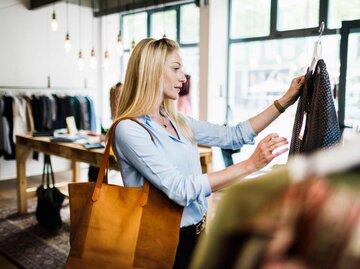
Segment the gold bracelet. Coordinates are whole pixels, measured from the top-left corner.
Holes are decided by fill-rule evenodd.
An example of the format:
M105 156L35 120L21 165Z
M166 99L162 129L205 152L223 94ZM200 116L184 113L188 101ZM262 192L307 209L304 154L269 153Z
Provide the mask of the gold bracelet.
M273 103L277 110L281 113L285 112L285 108L280 104L278 100L275 100Z

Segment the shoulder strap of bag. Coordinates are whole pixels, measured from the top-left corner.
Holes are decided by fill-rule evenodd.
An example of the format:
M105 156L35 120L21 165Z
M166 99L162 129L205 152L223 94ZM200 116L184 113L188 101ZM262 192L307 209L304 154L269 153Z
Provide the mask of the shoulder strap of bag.
M51 182L54 188L55 186L55 182L54 175L51 162L51 158L50 155L46 154L44 154L43 170L42 177L42 185L48 187L46 188L50 188L51 187L50 180L50 175L51 177ZM45 181L46 178L46 183Z
M108 132L108 138L104 152L96 183L94 189L92 197L92 201L95 202L99 199L100 191L102 186L105 173L105 170L107 175L108 167L108 161L110 150L112 146L116 127L118 123L124 120L131 120L137 123L143 127L149 134L153 143L155 143L155 141L150 131L145 125L134 118L132 117L124 117L118 119L113 123ZM140 200L140 202L142 206L146 205L150 186L148 181L144 180L143 192L143 196Z
M48 155L44 154L43 165L42 181L41 185L44 187L47 186L45 187L49 188L49 181L47 175L47 167L46 156ZM45 181L45 176L46 178L46 184Z
M48 157L47 160L48 169L48 173L51 177L51 179L53 187L55 187L55 181L54 174L51 161L51 156L49 155L45 155Z

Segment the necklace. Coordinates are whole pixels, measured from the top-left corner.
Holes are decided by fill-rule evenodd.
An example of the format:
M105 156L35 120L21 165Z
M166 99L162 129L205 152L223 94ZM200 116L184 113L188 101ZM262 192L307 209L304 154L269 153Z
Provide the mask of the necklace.
M167 128L167 125L165 124L165 120L163 116L162 118L162 124L164 128Z

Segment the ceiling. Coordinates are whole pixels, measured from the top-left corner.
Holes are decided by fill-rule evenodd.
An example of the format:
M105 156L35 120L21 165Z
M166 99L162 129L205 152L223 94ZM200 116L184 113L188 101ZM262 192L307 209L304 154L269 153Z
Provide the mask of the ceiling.
M189 2L189 0L68 0L69 3L77 4L81 3L82 6L94 7L94 16L97 17L106 15L114 13L124 12L133 10L146 8L156 6L164 6L178 2ZM34 9L54 3L66 0L29 0L29 9ZM202 0L196 0L198 5Z

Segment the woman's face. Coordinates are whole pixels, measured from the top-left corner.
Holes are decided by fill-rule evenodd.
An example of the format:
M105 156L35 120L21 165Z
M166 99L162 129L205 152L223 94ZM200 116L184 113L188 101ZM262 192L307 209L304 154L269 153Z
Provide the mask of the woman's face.
M178 99L178 95L181 89L182 85L186 80L185 75L183 71L182 59L181 58L178 50L176 50L171 53L168 56L165 63L164 82L164 87L163 92L164 98L175 100Z

